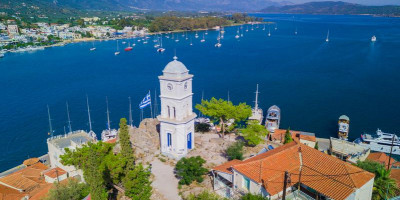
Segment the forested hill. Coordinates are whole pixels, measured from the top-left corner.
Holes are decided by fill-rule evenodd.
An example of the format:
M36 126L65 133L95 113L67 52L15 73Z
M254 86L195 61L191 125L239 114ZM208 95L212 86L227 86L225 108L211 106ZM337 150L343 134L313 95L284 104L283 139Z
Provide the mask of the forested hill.
M279 13L302 14L348 14L350 15L367 14L385 16L400 16L400 6L368 6L357 4L348 3L339 1L328 1L324 2L313 2L301 4L281 6L270 6L265 8L260 11L266 13Z

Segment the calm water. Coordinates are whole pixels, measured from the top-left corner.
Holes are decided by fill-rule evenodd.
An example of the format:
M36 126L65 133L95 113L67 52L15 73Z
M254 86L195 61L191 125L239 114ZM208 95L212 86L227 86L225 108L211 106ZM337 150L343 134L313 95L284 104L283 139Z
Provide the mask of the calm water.
M114 56L116 41L95 42L96 51L90 53L91 43L78 43L31 53L8 54L0 62L0 171L4 170L21 163L24 159L42 155L47 152L48 123L46 104L50 106L55 134L63 134L67 125L66 102L68 100L73 129L88 129L85 95L89 96L94 129L98 136L105 127L106 117L106 106L105 99L107 95L111 112L112 127L117 129L119 118L128 116L128 96L132 97L134 124L138 125L140 112L137 105L149 90L159 89L158 77L164 67L173 58L175 48L177 55L194 76L194 102L199 103L203 90L205 98L217 97L226 98L229 90L231 100L235 103L244 102L253 105L255 85L260 84L260 106L265 110L274 103L282 109L281 128L314 132L320 137L336 136L337 120L341 114L346 114L351 118L350 133L351 140L357 137L364 131L373 132L378 128L388 132L399 133L400 109L400 18L379 18L367 16L333 16L289 15L262 15L267 20L277 22L277 31L271 26L271 37L267 37L268 25L264 32L261 27L244 33L244 37L238 40L234 38L237 27L226 28L225 37L222 41L223 46L218 49L214 47L218 33L210 30L205 43L199 43L203 32L199 32L200 38L195 39L193 33L189 34L193 39L194 46L189 45L190 41L178 34L180 42L164 38L163 41L167 51L159 55L154 48L152 39L146 44L138 43L132 52L123 52L122 47L120 56ZM377 35L378 41L374 44L370 42L371 35ZM325 44L325 39L328 29L330 30L330 42ZM293 34L297 26L298 35ZM145 115L149 116L150 112L146 109Z

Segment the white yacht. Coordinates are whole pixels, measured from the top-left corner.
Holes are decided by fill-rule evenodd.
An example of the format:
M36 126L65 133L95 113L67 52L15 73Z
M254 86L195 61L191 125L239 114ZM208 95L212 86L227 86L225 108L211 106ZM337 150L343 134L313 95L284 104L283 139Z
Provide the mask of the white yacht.
M117 51L113 54L118 55L120 54L119 50L118 39L117 41Z
M348 116L344 115L342 115L339 117L338 126L338 138L341 139L346 140L348 139L349 129L349 124L350 120Z
M111 129L110 126L111 126L110 121L108 105L108 100L106 97L107 109L107 129L102 131L101 138L103 142L107 142L107 141L112 139L117 138L118 131L114 129Z
M399 139L396 134L385 133L378 129L374 135L368 134L363 134L362 133L361 138L356 139L354 142L361 145L369 148L373 151L388 153L392 152L392 154L400 155L400 143ZM392 145L393 143L393 147L392 149Z
M220 42L221 37L220 36L220 32L219 35L217 39L218 39L218 43L214 45L216 46L214 47L216 47L220 48L222 45Z
M205 42L205 34L203 32L203 39L199 42Z
M373 36L372 36L371 40L372 42L376 42L377 39L375 35Z
M162 36L160 39L160 45L158 49L157 48L157 52L161 53L165 51L165 48L162 47Z
M195 38L198 38L199 36L196 30Z
M279 129L280 122L281 112L279 107L275 105L273 105L268 109L266 119L265 125L268 131L272 133L277 129Z
M255 93L256 93L255 102L255 106L256 107L252 108L252 114L249 118L249 120L257 120L259 122L260 126L263 120L263 111L262 109L258 107L258 93L259 95L258 88L258 83L257 85L257 89Z

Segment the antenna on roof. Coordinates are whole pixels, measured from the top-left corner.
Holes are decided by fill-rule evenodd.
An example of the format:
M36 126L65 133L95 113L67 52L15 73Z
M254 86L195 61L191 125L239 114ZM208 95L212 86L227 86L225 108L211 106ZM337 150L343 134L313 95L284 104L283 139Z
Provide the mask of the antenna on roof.
M51 122L51 117L49 107L47 104L48 115L49 123L49 133L51 136L52 138L53 136L53 130Z
M68 123L69 133L73 132L72 131L71 123L70 119L69 110L68 102L66 102L67 114L68 119Z

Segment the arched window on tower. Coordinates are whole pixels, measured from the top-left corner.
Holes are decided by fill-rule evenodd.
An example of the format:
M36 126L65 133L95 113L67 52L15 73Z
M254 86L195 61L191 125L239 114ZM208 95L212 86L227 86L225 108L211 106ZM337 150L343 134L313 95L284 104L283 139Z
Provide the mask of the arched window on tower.
M174 114L174 118L176 118L176 109L177 108L173 107Z
M171 117L170 114L170 108L171 107L167 106L168 112L168 117L170 118Z

